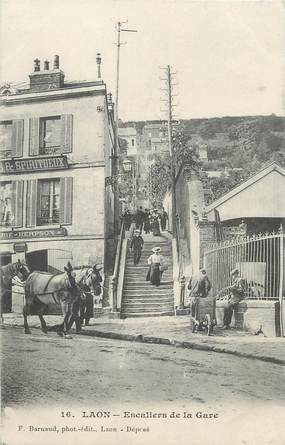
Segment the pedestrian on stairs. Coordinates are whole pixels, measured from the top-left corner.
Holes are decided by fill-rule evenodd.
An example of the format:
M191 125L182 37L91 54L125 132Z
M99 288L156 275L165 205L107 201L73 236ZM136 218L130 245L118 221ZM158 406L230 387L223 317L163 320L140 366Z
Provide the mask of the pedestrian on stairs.
M134 235L131 241L130 248L134 250L133 251L134 265L137 265L139 263L141 256L142 249L144 244L144 241L141 235L140 236L140 231L141 230L137 229L134 231Z
M160 255L161 249L160 247L154 247L152 250L153 254L148 258L148 262L149 268L148 273L146 279L148 281L153 285L159 286L160 284L163 271L165 268L163 255Z

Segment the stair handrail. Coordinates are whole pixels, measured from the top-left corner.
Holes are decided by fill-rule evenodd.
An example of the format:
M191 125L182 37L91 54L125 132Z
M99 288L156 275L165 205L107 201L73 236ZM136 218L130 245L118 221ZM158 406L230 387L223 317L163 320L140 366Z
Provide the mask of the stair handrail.
M119 268L121 257L122 248L123 240L125 236L125 231L124 222L122 221L119 238L118 240L116 252L116 256L115 260L114 271L111 280L111 285L112 303L113 311L116 312L117 310L117 290L118 282Z
M186 281L184 273L184 258L182 252L182 248L181 227L181 223L180 216L177 212L176 217L176 237L177 241L176 246L177 246L178 266L178 272L177 281L179 281L180 287L180 300L179 305L180 309L184 309L185 291L185 287Z

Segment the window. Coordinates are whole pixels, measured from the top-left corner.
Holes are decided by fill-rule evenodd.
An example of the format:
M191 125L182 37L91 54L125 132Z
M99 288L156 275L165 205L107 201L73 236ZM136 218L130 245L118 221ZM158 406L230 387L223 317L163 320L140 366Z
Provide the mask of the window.
M62 124L60 115L54 117L40 118L40 147L39 154L49 155L50 154L58 153L61 151L62 137Z
M29 156L47 155L51 155L65 153L72 153L73 131L73 115L69 114L65 114L60 116L34 117L29 119L29 125L30 129L29 134Z
M12 121L4 121L0 123L0 157L2 158L6 158L11 156L12 154L12 140L13 128Z
M131 139L131 144L133 148L135 145L135 140L133 139Z
M39 180L38 195L38 204L37 225L43 225L54 224L59 223L59 210L60 188L60 179L55 179L53 180Z
M10 226L14 225L14 216L12 210L12 182L8 182L4 183L0 183L0 225L3 226Z

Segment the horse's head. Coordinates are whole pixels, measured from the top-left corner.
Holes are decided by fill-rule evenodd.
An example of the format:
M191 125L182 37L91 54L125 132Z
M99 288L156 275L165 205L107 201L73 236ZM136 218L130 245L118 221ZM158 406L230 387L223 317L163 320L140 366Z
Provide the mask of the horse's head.
M94 294L96 296L100 295L101 291L101 287L100 283L102 282L102 278L100 274L100 271L102 268L97 269L97 265L94 265L92 269L91 267L87 272L85 280L85 284L87 285Z
M19 260L15 263L15 268L16 276L22 281L26 281L30 273L31 273L28 267L25 262Z
M73 268L70 262L68 261L66 268L65 266L64 269L65 270L67 277L67 283L68 287L72 288L76 288L77 286L75 278L75 274L73 270Z

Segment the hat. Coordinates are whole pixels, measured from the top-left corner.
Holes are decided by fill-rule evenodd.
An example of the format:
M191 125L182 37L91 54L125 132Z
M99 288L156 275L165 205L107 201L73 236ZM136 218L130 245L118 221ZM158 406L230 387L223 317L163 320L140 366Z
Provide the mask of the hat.
M136 233L140 233L140 230L139 229L135 229L134 232Z
M155 247L151 250L155 253L157 253L161 251L161 248L159 247Z
M233 269L230 273L231 276L238 273L239 275L239 271L240 272L238 268L234 268L236 269Z

